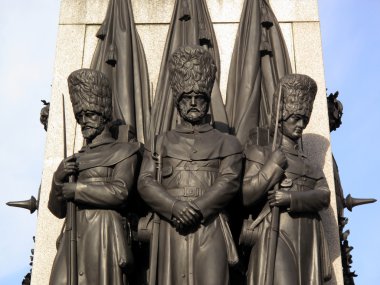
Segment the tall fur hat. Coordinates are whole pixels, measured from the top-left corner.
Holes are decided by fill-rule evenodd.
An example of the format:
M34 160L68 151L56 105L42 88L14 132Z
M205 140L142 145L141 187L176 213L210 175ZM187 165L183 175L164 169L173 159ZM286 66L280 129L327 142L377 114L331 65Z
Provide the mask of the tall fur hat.
M281 90L282 94L280 103L280 107L279 122L287 120L290 116L294 114L306 116L310 118L313 106L313 104L317 91L317 85L315 81L310 77L306 75L300 74L290 74L283 77L277 87L273 99L272 116L271 126L273 130L275 128L275 124L278 100L280 91Z
M91 69L80 69L71 73L68 78L68 84L71 102L73 106L74 112L76 114L82 111L91 111L99 113L107 120L111 120L112 112L112 94L110 84L106 76L102 72Z
M210 98L216 75L216 65L210 53L200 46L184 46L177 49L172 55L169 61L169 77L171 88L173 92L173 96L177 102L181 94L192 92L203 93Z

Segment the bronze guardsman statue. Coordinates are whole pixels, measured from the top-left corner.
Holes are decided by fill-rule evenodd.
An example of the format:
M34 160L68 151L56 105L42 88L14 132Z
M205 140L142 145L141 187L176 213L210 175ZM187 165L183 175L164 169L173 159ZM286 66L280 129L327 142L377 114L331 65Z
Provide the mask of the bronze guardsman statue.
M170 82L176 106L182 122L174 129L158 136L155 145L155 151L161 159L162 183L157 182L155 164L149 144L145 152L138 183L138 189L142 198L160 217L157 266L157 279L155 283L159 285L176 284L220 285L229 283L228 264L237 262L236 252L224 210L239 189L242 159L242 147L235 137L222 133L212 127L206 120L210 102L210 97L215 78L216 67L211 55L204 49L198 46L184 46L174 52L169 62L170 70Z
M89 69L81 69L73 72L69 77L68 81L70 96L76 119L81 128L86 145L77 153L61 162L54 175L48 206L51 211L57 218L66 218L68 201L76 206L75 222L77 227L76 242L78 284L99 285L127 285L126 274L132 261L127 221L123 215L128 196L134 188L137 173L139 144L114 140L109 130L112 108L111 88L105 75L98 71ZM53 266L50 279L50 285L63 285L70 284L68 278L68 257L69 235L62 234L58 242L58 251ZM69 182L69 176L75 176L77 182Z
M252 144L247 146L245 151L246 157L245 175L243 185L243 202L253 217L249 223L245 223L240 242L252 245L247 275L247 284L304 285L320 285L331 278L331 264L319 211L329 206L330 194L327 183L321 168L315 167L303 152L302 145L302 134L309 121L317 89L315 81L306 75L292 74L282 78L274 94L273 110L278 110L272 116L271 131L274 137L273 147ZM277 217L273 214L276 206L278 210ZM274 229L276 236L271 235ZM270 242L275 238L275 243ZM275 226L274 220L278 222Z

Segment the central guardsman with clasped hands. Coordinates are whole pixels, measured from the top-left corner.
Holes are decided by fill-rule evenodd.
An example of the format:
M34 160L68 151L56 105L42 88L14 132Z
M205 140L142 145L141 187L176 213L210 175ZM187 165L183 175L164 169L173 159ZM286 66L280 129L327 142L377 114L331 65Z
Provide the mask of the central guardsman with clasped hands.
M178 49L170 58L170 82L178 112L181 118L181 123L175 129L158 136L155 145L155 150L162 161L161 165L162 181L156 177L156 166L151 149L146 149L138 184L138 191L149 206L157 213L161 220L159 230L157 265L157 284L162 285L192 284L197 285L221 285L229 283L228 264L237 260L236 251L224 211L227 205L238 191L242 164L242 147L235 137L222 133L212 127L206 120L210 102L211 93L215 79L216 66L209 52L198 46L186 46Z

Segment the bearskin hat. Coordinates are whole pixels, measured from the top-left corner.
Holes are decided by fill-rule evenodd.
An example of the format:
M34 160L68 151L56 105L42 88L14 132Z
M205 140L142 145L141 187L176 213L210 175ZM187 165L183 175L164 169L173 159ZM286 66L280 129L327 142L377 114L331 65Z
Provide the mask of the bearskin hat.
M313 106L313 104L317 91L317 85L315 81L310 77L306 75L300 74L290 74L283 77L280 81L276 89L273 100L272 113L272 119L271 126L274 130L275 124L277 107L280 89L282 93L280 104L279 122L287 120L290 116L294 114L306 116L310 118Z
M74 112L76 114L82 111L89 111L96 112L102 115L107 121L111 121L112 111L112 94L110 84L106 76L102 72L91 69L80 69L71 73L68 78L68 84L71 102L73 106Z
M172 55L169 61L169 75L170 85L175 99L177 102L181 94L190 92L203 93L209 98L210 98L216 75L216 65L210 53L200 46L184 46L177 49Z

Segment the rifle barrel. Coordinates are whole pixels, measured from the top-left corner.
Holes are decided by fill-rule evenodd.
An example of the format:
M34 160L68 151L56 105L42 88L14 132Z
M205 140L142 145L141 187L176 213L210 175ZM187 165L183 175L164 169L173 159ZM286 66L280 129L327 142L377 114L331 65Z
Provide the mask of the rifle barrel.
M154 213L153 218L153 223L151 240L150 247L149 273L149 280L148 284L150 285L154 285L156 284L157 274L158 252L159 235L160 225L160 218L157 213ZM158 183L161 183L161 167L162 159L160 154L158 154L152 153L153 160L154 158L156 162L156 179Z
M276 255L278 238L279 232L279 226L280 214L279 207L273 206L271 213L271 220L270 233L268 241L268 250L266 270L265 279L265 285L274 285L275 263ZM282 87L280 82L278 99L276 111L276 116L275 129L273 141L272 146L272 152L274 152L276 148L278 131L279 118L280 112L280 108L282 97ZM274 190L279 190L279 183L277 183L274 188Z
M77 243L76 210L76 206L74 202L68 200L67 204L66 219L66 230L67 252L67 285L78 285L77 259ZM64 95L62 93L62 106L63 126L64 158L67 158L66 126L65 105ZM69 178L69 183L75 182L75 178L72 174Z

